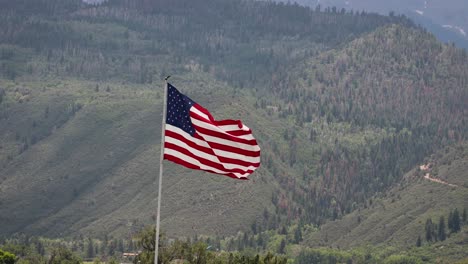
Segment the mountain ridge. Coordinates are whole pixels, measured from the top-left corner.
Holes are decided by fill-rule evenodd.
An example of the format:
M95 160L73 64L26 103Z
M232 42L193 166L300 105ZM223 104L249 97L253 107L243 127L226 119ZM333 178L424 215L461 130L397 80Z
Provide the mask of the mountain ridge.
M376 245L392 245L396 247L415 247L418 236L422 237L424 245L433 243L425 240L425 223L428 218L435 222L442 216L448 217L450 211L457 209L461 211L465 209L468 200L467 189L468 184L466 174L467 158L466 143L461 142L458 146L445 149L432 155L427 160L431 165L430 172L436 175L437 179L441 179L457 185L450 186L439 182L431 181L424 177L427 171L422 169L418 166L406 174L402 183L393 187L389 191L376 196L370 203L341 219L323 225L319 232L309 234L303 243L310 246L329 245L333 247L346 248L351 248L369 244ZM462 231L460 235L452 234L460 240L459 245L466 244L466 233Z
M454 42L461 47L468 48L468 37L466 33L468 29L467 5L464 1L454 0L442 2L417 0L411 1L378 1L356 0L352 1L330 0L321 1L311 0L299 0L298 3L314 7L320 4L323 8L330 7L344 8L348 10L354 10L360 12L363 10L367 12L376 12L382 14L398 13L403 14L409 17L417 23L422 25L432 32L444 42ZM452 28L445 26L450 24Z
M5 93L1 104L0 190L2 235L24 232L52 236L94 235L130 236L146 225L154 223L154 212L149 205L155 204L160 112L162 105L162 78L170 74L173 85L211 111L216 118L239 118L252 129L262 148L262 165L249 182L236 182L218 176L191 171L167 163L163 189L162 225L169 236L215 235L220 236L280 229L302 223L319 226L330 219L337 219L355 210L375 195L399 183L405 172L421 162L427 154L440 147L462 141L466 135L465 110L467 63L462 50L438 43L432 35L416 27L404 17L385 17L374 14L319 12L295 5L245 1L213 1L216 5L208 5L203 1L146 1L134 2L121 0L97 6L78 6L76 1L65 2L16 10L1 9L0 19L7 22L0 32L0 86ZM52 18L47 15L30 18L28 13L37 8L44 14L58 12ZM48 36L49 28L57 35L53 40ZM12 12L26 19L12 19ZM217 16L199 15L217 11Z

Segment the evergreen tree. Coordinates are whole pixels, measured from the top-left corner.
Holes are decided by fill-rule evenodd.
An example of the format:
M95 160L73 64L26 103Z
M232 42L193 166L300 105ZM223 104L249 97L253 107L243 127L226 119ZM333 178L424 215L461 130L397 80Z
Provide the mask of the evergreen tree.
M58 248L54 248L51 253L50 256L48 263L51 264L60 264L64 263L71 264L79 264L83 261L68 249L64 247L60 247Z
M453 216L452 209L449 213L448 220L448 227L451 233L452 231L453 233Z
M297 244L302 241L302 235L301 228L302 227L298 226L295 231L294 236L295 243Z
M120 239L118 243L118 251L123 253L125 251L124 248L124 243L123 239Z
M93 242L91 238L88 238L87 252L86 254L87 258L94 258L95 255Z
M444 241L446 239L445 226L445 220L443 216L441 216L439 221L438 232L438 238L440 241Z
M426 221L425 228L426 236L426 240L427 242L431 242L432 240L433 226L432 221L431 219L427 219Z
M282 239L278 250L278 253L283 254L285 253L286 241L285 239Z
M457 208L456 208L453 213L453 232L457 232L461 230L460 217L459 213Z
M421 247L422 244L421 237L419 234L417 241L416 240L416 245L417 247Z

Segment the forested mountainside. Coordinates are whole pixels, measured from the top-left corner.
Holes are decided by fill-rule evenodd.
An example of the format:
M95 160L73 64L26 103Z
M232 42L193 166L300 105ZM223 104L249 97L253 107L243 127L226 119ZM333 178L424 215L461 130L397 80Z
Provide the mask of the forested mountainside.
M467 59L466 52L449 46L443 46L427 33L422 31L402 29L398 26L390 26L376 31L350 43L342 49L325 52L310 60L305 61L293 69L288 84L280 83L272 87L274 92L285 101L279 116L289 116L295 119L297 124L304 129L312 142L317 141L321 147L327 144L317 139L319 135L323 135L324 126L331 124L349 124L343 128L358 134L363 134L360 140L350 139L340 134L331 136L328 149L322 150L315 174L323 176L319 185L308 182L311 177L305 177L305 181L295 183L292 199L309 208L306 212L311 212L311 218L326 212L317 213L313 210L335 210L330 214L337 215L351 211L355 202L364 202L372 192L384 189L399 180L403 174L434 149L448 141L457 142L464 140L466 134L467 68L452 68L453 64L463 65ZM314 204L308 195L319 197L318 201L327 205ZM294 146L293 138L289 146ZM368 145L363 148L355 145ZM322 123L313 121L322 119ZM290 159L297 159L291 154ZM360 132L358 127L365 128ZM367 130L373 131L367 135ZM307 163L307 159L301 161Z
M354 211L375 195L400 182L404 174L440 147L464 141L467 135L468 59L465 51L438 42L434 37L403 17L332 10L320 11L293 4L232 0L111 1L95 6L76 1L41 0L33 2L21 1L1 1L0 18L0 186L0 235L10 235L17 232L55 236L80 234L126 236L153 222L156 191L155 183L159 149L162 78L171 74L173 84L212 112L216 118L240 118L252 129L262 149L262 166L247 183L198 172L188 171L168 163L164 180L162 222L169 236L203 234L222 236L243 232L254 235L265 230L281 230L289 226L319 225Z
M450 247L444 249L448 255L453 248L448 245L455 241L462 246L467 244L466 225L462 230L453 226L453 212L457 211L461 217L468 201L468 191L467 163L468 153L466 144L460 144L455 147L443 149L427 158L420 164L406 174L400 184L393 186L390 190L375 197L359 209L337 221L331 221L321 227L320 232L316 232L309 235L304 235L306 244L310 246L325 245L331 245L343 248L352 248L360 245L371 244L376 245L384 243L396 246L404 244L408 246L416 246L419 237L420 245L433 245L437 242L443 242ZM462 226L466 221L466 217L461 221ZM440 250L437 254L443 254Z

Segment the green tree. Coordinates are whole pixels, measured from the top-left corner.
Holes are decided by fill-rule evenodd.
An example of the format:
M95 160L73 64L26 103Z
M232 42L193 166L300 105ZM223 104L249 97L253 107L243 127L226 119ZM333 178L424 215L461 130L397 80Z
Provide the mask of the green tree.
M301 226L299 225L296 229L294 235L294 239L296 244L300 243L302 241L302 237Z
M452 231L453 233L453 214L452 209L449 213L448 220L448 227L451 233Z
M283 238L280 243L278 251L278 253L283 254L285 253L286 244L286 240Z
M452 221L453 225L453 232L457 232L461 230L460 215L458 209L456 208L453 213L453 217Z
M439 221L438 230L438 238L440 241L444 241L446 239L445 224L445 220L443 216L441 216Z
M88 238L87 250L86 254L87 258L93 258L94 256L95 255L93 242L91 238Z
M419 235L417 239L416 244L417 247L421 247L422 243L421 236Z
M14 264L16 259L16 256L10 252L4 251L0 249L0 264Z
M49 261L46 263L51 264L79 264L83 261L68 249L62 246L53 249L50 256Z
M5 95L5 92L3 88L0 88L0 104L1 104Z
M430 218L426 220L425 229L425 233L426 233L425 237L427 242L431 242L433 238L432 239L433 230L433 226L432 221Z

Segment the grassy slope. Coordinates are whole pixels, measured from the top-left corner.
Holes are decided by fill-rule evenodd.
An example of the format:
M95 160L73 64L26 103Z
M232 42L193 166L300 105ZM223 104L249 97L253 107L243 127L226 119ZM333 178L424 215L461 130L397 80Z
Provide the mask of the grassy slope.
M12 113L11 126L20 124L34 113L33 109L43 109L50 103L48 98L59 95L83 102L84 106L61 127L8 163L0 170L1 180L0 198L3 212L12 212L1 217L7 228L2 228L3 232L23 231L53 235L65 235L80 231L95 235L107 233L126 234L152 222L155 210L157 189L155 183L158 172L161 100L153 87L127 87L110 84L112 92L94 91L95 84L69 80L54 88L43 90L34 88L40 85L30 83L12 84L7 93L9 97L17 86L29 87L32 93L30 102L11 102L13 110L16 103L23 114L18 116ZM186 170L166 162L163 191L162 226L169 234L182 235L201 233L220 234L235 233L239 228L250 224L269 201L272 187L263 183L268 181L269 173L261 168L250 181L240 182L214 175ZM215 82L198 80L193 76L186 76L190 83L180 79L173 80L175 84L209 109L216 109L213 113L215 117L224 118L217 112L224 112L226 116L242 118L248 125L253 124L252 120L261 120L252 110L252 104L236 99L228 100L226 94ZM263 132L254 124L253 130L266 135L268 131ZM3 142L11 144L11 140Z
M7 89L7 101L1 107L7 107L0 128L0 163L0 217L5 226L0 232L8 233L19 231L50 236L75 234L81 232L95 236L105 233L121 235L133 232L144 225L152 223L155 209L157 165L159 156L161 94L156 91L159 84L152 85L122 84L112 80L100 83L100 92L94 92L96 83L70 77L57 80L46 66L42 65L44 58L33 58L30 63L39 65L34 70L34 80L44 77L43 82L32 82L30 78L19 79L17 83L2 81L1 86ZM264 208L272 207L270 194L279 190L287 197L284 186L291 184L305 171L314 176L321 146L333 146L337 141L358 150L389 136L391 132L373 127L355 128L346 122L329 124L320 118L301 127L296 126L294 117L280 118L278 114L254 108L255 100L247 90L235 92L232 88L215 80L212 74L203 73L197 68L177 64L174 68L181 67L172 83L212 112L216 118L240 118L253 129L263 150L263 158L271 157L274 168L268 168L264 164L249 182L239 182L213 175L189 171L167 163L164 184L162 226L170 235L215 234L234 234L240 229L248 229L255 218L260 218ZM105 24L100 25L74 21L74 26L85 32L91 31L97 42L123 34L125 27ZM290 141L283 138L284 131L289 128L297 133L297 163L289 166ZM15 130L36 132L40 140L21 153L22 138L29 135L21 135L15 140ZM169 71L163 67L173 60L154 56L149 67L157 74ZM101 70L100 65L87 65L88 76L99 75L107 69L111 73L120 58L116 55L117 62L109 60L110 67ZM319 132L314 144L308 140L310 126ZM71 116L69 108L76 103L84 106ZM135 46L142 45L142 40L133 36L135 32L129 31ZM49 117L44 118L44 110L50 105ZM91 61L95 54L90 53L85 59ZM61 66L56 61L57 75ZM65 61L77 58L65 56ZM104 91L107 86L112 87L110 92ZM316 181L322 180L318 174Z
M431 158L431 162L437 160L438 178L443 179L450 183L459 185L459 187L451 187L423 179L422 174L416 169L407 173L403 182L383 195L374 199L366 208L362 208L336 221L329 222L322 226L319 232L308 234L305 240L305 244L311 246L329 245L334 247L347 248L365 245L376 245L383 244L392 245L398 248L414 246L419 234L424 242L424 231L426 219L431 218L434 223L438 223L439 217L443 215L447 219L450 210L456 208L462 210L468 206L468 199L467 183L468 175L468 145L465 144ZM462 252L468 241L468 234L466 229L451 237L446 241L433 248L441 248L450 244L454 247L454 251ZM435 250L435 256L443 253Z

